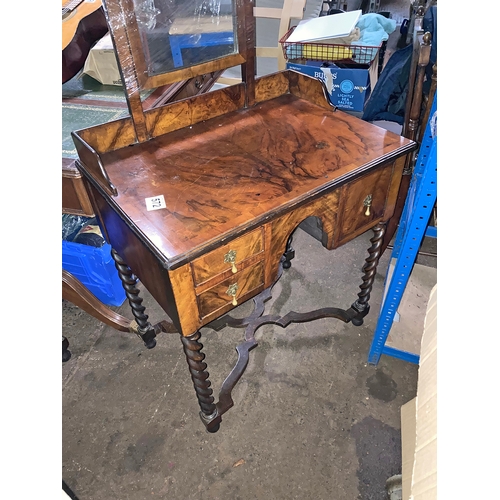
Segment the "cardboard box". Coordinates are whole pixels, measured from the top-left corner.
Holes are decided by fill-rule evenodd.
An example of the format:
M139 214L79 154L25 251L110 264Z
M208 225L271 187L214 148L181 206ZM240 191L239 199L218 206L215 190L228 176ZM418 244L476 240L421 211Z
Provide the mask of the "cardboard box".
M83 73L88 75L105 85L109 85L122 86L121 76L119 71L115 52L112 43L110 34L109 33L98 41L90 51L88 55L83 69Z
M305 64L300 64L292 62L287 62L287 69L291 69L323 81L329 94L331 103L340 109L351 111L363 111L365 103L369 96L373 83L371 78L370 69L346 68L340 68L331 63L316 61L311 61Z
M417 396L401 407L402 451L402 500L437 500L437 494L437 284L431 291L426 312L424 330L421 343Z
M410 499L414 457L415 453L416 431L416 398L414 398L401 407L401 417L402 461L402 499L406 500Z

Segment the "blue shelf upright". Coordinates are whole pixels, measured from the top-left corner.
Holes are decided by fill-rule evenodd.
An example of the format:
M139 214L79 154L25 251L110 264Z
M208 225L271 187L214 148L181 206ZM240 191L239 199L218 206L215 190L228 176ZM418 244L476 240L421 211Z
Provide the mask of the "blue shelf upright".
M386 281L384 286L385 290L380 312L368 357L368 364L377 365L382 354L402 359L406 361L419 364L419 355L385 345L407 284L424 237L437 237L436 228L428 225L437 196L437 93L436 93L423 139L421 144L395 241L391 256L390 262L395 262L393 272L387 274Z

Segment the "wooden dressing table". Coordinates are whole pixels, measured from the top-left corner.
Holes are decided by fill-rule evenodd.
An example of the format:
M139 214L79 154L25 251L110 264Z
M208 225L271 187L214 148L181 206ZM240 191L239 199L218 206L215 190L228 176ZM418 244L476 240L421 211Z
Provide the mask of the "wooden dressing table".
M144 18L135 14L132 0L108 0L104 6L127 91L130 117L72 133L79 157L77 164L106 239L112 245L115 261L138 326L137 330L147 347L154 347L158 328L150 324L136 284L140 280L173 322L164 322L161 330L172 331L171 323L180 336L201 410L200 415L208 431L217 432L222 416L233 404L231 392L247 366L249 351L256 346L255 331L262 325L271 323L283 326L330 316L360 326L366 316L386 221L393 213L406 155L417 147L415 143L335 109L328 101L321 81L288 70L256 79L253 2L242 0L233 1L234 45L193 65L153 74L155 53L146 45L152 22L145 27ZM264 315L264 303L270 296L272 286L290 263L292 233L307 216L316 216L322 221L324 247L333 249L372 228L374 234L365 264L358 297L348 309L326 308L304 313L291 312L283 317ZM242 64L242 83L145 111L140 104L139 90ZM228 324L245 328L244 342L236 347L238 359L215 401L200 340L200 328L207 325L218 330ZM228 313L237 305L253 297L256 310L247 318L235 320ZM200 2L176 2L180 5L170 16L196 19L195 8ZM155 0L155 6L162 12L162 0Z

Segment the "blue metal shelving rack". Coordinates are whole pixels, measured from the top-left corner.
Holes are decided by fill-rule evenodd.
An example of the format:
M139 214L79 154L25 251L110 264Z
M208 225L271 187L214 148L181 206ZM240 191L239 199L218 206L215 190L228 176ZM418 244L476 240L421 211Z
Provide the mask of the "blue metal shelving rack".
M402 359L406 361L419 364L419 355L385 345L388 336L404 292L412 271L420 247L424 237L437 237L436 228L428 225L431 214L437 198L437 93L436 93L414 170L391 256L390 262L396 261L391 275L387 275L384 287L385 293L368 357L368 364L377 365L382 354Z

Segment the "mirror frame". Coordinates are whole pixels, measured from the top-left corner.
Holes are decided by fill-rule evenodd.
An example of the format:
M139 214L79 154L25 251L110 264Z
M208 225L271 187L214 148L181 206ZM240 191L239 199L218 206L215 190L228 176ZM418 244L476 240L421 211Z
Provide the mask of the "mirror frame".
M237 42L237 51L232 54L215 59L211 61L162 73L152 75L148 74L145 53L135 14L133 0L102 0L103 7L107 20L111 36L122 75L122 80L130 96L138 91L156 88L168 84L189 79L206 73L213 72L243 64L248 60L247 53L249 47L247 46L245 4L253 4L253 0L234 0L235 14L234 18L236 23L235 30Z

